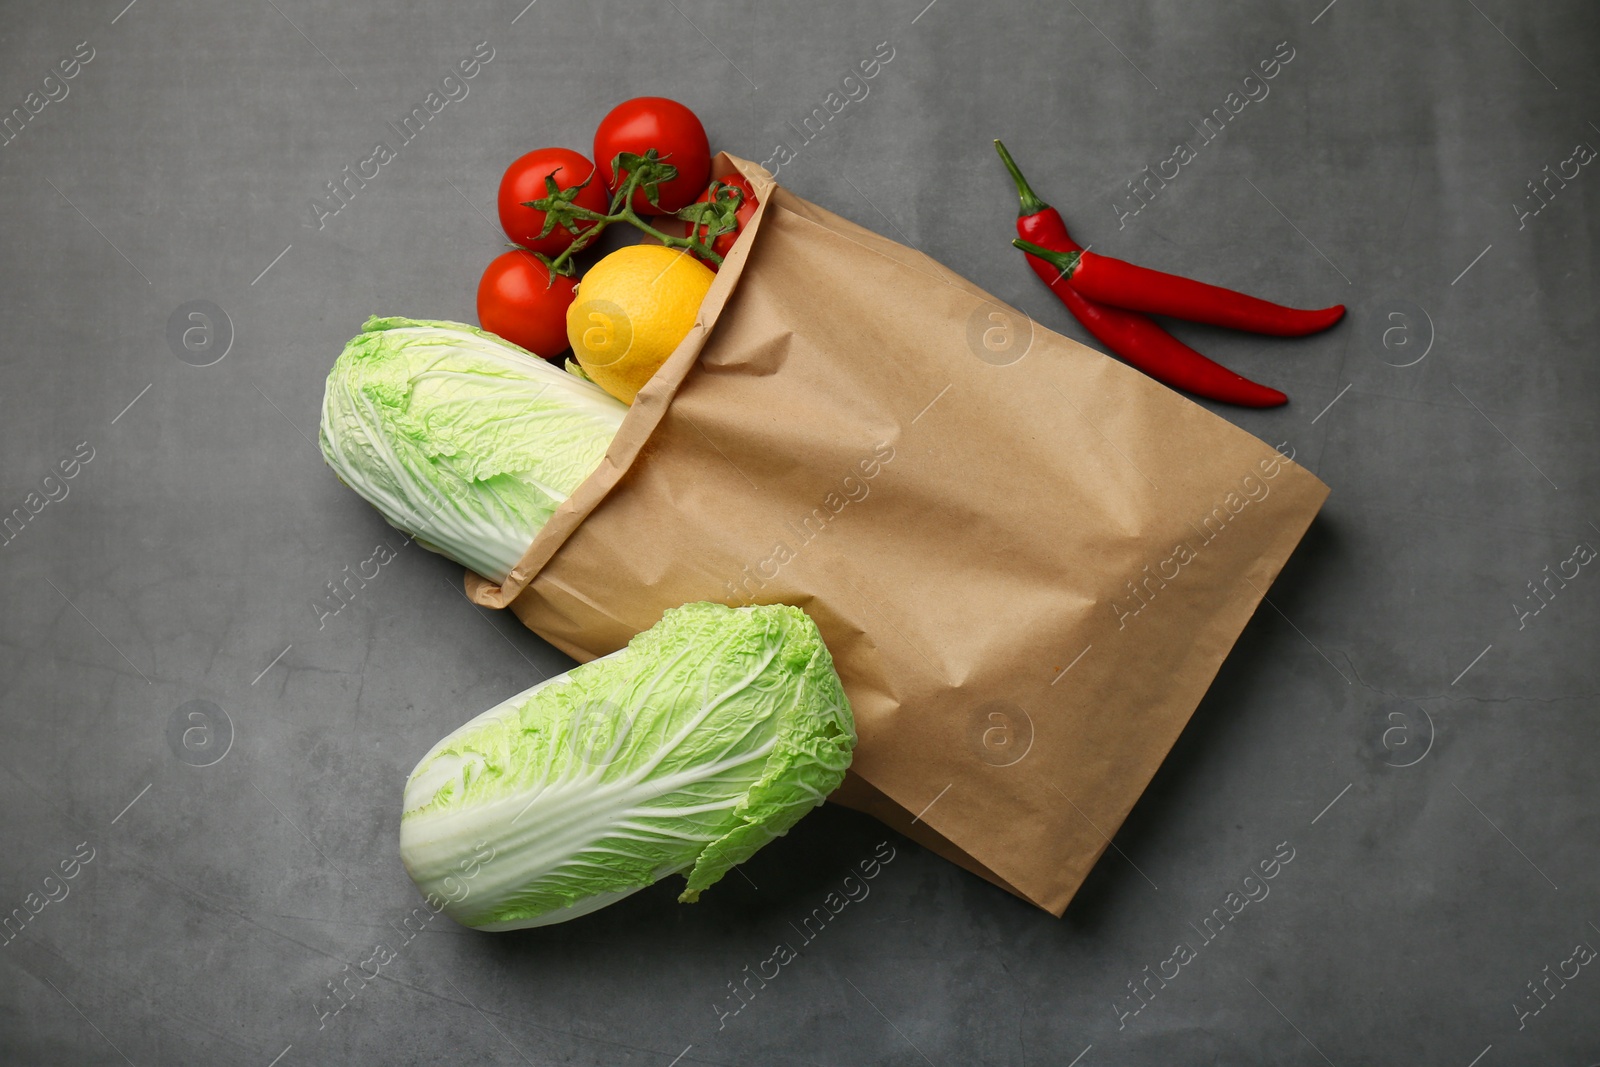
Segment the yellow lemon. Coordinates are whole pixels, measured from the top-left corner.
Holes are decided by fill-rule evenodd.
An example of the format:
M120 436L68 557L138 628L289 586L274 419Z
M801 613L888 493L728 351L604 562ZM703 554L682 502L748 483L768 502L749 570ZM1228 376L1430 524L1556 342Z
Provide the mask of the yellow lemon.
M580 366L593 381L618 399L631 404L640 390L692 328L701 303L716 275L705 265L686 252L657 245L633 245L614 251L586 271L566 315L567 336Z

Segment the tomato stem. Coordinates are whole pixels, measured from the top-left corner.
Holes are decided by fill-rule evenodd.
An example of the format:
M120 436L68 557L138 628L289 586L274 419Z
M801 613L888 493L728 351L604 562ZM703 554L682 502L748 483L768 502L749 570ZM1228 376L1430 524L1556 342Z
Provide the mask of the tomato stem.
M648 197L653 197L661 184L676 176L676 169L662 160L653 148L641 156L622 153L613 162L613 173L626 171L626 178L613 196L607 213L597 212L572 202L573 192L593 180L598 170L573 190L559 190L552 175L546 178L547 196L523 205L546 213L546 222L542 236L562 225L576 234L574 241L555 258L544 258L553 280L556 274L570 275L575 272L574 256L592 243L611 224L624 221L668 247L685 249L719 267L724 259L712 249L718 237L737 228L736 212L744 194L736 188L714 181L709 202L689 205L674 216L692 224L689 238L666 234L642 218L633 207L634 193L642 189ZM589 222L590 226L580 229L578 223ZM731 189L732 196L721 195Z

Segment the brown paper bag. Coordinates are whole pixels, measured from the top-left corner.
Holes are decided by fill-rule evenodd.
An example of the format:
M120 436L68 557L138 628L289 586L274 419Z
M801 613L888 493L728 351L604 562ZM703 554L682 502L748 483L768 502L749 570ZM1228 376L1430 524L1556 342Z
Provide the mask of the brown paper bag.
M1148 783L1328 491L1318 479L1255 438L1123 364L1036 325L936 262L786 192L754 163L719 155L715 172L747 175L762 204L707 295L695 328L639 396L600 468L550 520L502 587L469 573L468 594L482 606L510 606L529 628L581 662L611 652L685 601L792 603L808 611L822 629L855 710L860 740L850 778L833 799L863 811L1015 894L1059 916Z

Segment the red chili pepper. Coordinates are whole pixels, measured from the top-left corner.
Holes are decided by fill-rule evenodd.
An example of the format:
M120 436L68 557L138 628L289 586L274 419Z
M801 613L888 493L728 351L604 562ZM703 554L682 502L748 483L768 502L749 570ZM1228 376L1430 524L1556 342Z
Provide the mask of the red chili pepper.
M1177 339L1146 315L1102 304L1076 291L1062 276L1060 270L1031 254L1026 258L1033 271L1052 289L1078 321L1103 344L1132 365L1164 384L1215 400L1251 407L1273 407L1286 403L1286 394L1245 378L1212 361ZM995 144L1017 186L1020 202L1017 230L1024 239L1065 252L1080 251L1057 211L1036 196L999 140Z
M1343 305L1313 310L1294 309L1231 290L1139 266L1121 260L1081 250L1044 250L1044 256L1074 288L1092 299L1130 310L1274 336L1300 336L1325 330L1340 320L1346 310Z

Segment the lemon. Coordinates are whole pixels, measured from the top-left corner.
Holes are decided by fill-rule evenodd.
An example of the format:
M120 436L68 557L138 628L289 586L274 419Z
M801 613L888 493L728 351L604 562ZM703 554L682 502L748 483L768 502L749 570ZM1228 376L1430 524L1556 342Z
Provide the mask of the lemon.
M640 390L692 328L701 303L716 275L687 252L658 245L634 245L612 252L593 266L583 277L566 316L568 338L580 366L593 381L618 399L631 404Z

